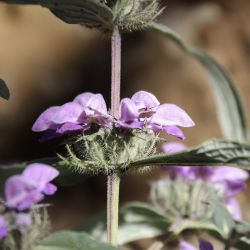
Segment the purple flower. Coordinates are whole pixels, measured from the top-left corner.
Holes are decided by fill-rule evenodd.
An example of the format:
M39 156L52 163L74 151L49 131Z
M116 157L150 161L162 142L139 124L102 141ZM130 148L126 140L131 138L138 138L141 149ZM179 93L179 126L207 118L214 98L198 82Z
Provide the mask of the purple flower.
M189 180L194 180L199 179L213 183L217 189L221 190L225 196L225 204L235 219L241 219L241 211L239 206L237 202L233 197L239 193L245 188L246 184L245 182L248 180L249 176L248 172L238 168L223 166L216 168L209 167L205 166L204 167L190 166L182 166L184 167L176 166L172 166L170 167L161 167L164 169L168 169L170 172L170 177L173 179L180 177ZM163 144L163 151L167 153L176 153L185 150L186 146L181 143L173 142Z
M4 238L8 235L8 226L3 216L0 216L0 240Z
M121 101L120 110L120 117L117 123L119 127L130 128L138 128L140 129L144 126L156 132L164 131L166 133L177 137L181 139L185 139L184 134L178 126L183 127L191 127L195 125L194 123L187 113L179 107L173 104L160 104L156 97L152 94L148 92L144 91L139 91L134 94L131 99L126 98Z
M69 102L61 106L57 106L51 107L44 111L38 118L32 127L32 131L37 132L45 132L45 133L41 140L43 141L58 137L64 134L82 130L83 131L89 129L91 123L96 123L102 126L106 126L110 122L110 118L108 114L105 102L101 94L93 94L88 92L79 95L72 101L74 102Z
M199 249L202 250L213 250L213 248L212 244L204 240L199 240ZM179 249L182 250L197 250L193 245L185 241L181 241L179 245Z
M217 168L211 178L211 181L215 183L220 183L222 187L226 192L228 197L232 197L241 192L245 187L246 186L245 181L248 180L249 176L248 172L245 171L241 169L237 168L223 166L218 168Z
M7 206L12 209L16 209L22 211L28 209L35 204L38 203L44 199L44 195L51 195L55 193L57 189L56 186L51 183L50 182L59 175L58 171L52 167L44 164L35 163L27 166L21 175L15 175L11 177L6 181L5 186L5 194Z
M58 137L64 134L79 131L85 132L90 129L91 125L93 123L105 128L110 127L111 122L115 120L108 113L105 101L101 94L95 94L87 92L79 95L72 101L61 106L57 106L49 108L40 115L31 129L35 132L46 132L40 140L43 141ZM127 129L141 129L145 128L153 130L155 132L163 131L168 134L184 139L185 137L182 131L179 127L190 127L194 126L194 123L187 113L179 107L173 104L163 104L162 106L154 95L145 91L139 91L134 94L131 99L127 98L122 99L120 105L120 117L115 122L116 127Z
M213 247L211 243L204 240L199 240L199 246L200 250L213 250Z

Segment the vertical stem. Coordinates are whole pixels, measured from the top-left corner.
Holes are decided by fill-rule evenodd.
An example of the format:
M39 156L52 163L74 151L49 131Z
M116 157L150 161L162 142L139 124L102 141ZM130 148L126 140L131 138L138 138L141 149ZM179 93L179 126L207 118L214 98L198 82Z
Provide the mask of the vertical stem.
M120 177L115 173L111 173L113 174L108 175L107 186L107 239L109 244L116 246L117 244L118 227L119 207L119 193Z
M111 46L112 44L112 74L111 93L111 115L117 118L118 118L119 113L120 95L120 90L121 86L120 82L121 76L121 37L118 28L115 28L112 37Z
M117 244L118 225L119 203L119 194L120 178L118 174L113 172L108 175L107 182L107 239L109 244L116 246ZM120 95L120 91L121 57L121 37L118 28L115 28L113 32L111 41L112 49L112 69L111 98L111 115L118 119L119 113Z

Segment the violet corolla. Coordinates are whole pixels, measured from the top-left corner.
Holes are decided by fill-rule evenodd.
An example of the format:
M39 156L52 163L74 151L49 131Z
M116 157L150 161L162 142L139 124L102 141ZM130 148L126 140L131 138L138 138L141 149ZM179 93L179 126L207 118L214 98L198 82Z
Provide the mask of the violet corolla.
M185 111L179 107L173 104L161 104L154 95L145 91L139 91L134 94L131 99L127 98L122 99L120 105L120 115L118 119L110 116L107 110L107 107L103 97L101 94L95 94L87 92L79 95L72 101L60 106L51 107L44 111L37 119L32 128L33 132L45 132L43 139L49 139L60 136L64 134L80 131L85 133L91 129L91 125L95 124L103 128L111 128L113 123L117 127L128 129L141 129L146 128L156 132L164 131L165 133L184 139L185 137L183 133L179 127L191 127L195 124Z
M199 243L199 250L212 250L214 249L211 243L208 242L204 240L200 240ZM179 249L182 250L196 250L198 249L191 244L185 241L181 241L179 245Z
M30 229L32 225L32 214L31 210L33 210L35 205L40 202L45 198L45 195L52 195L56 192L57 188L54 184L51 183L59 174L58 170L48 165L39 163L34 163L27 166L21 174L12 176L8 178L5 184L5 199L1 201L0 208L1 213L0 218L0 239L3 239L8 236L11 232L16 230L22 234Z
M235 219L241 219L242 217L240 208L235 196L245 189L246 185L246 181L248 180L249 176L248 172L238 168L223 166L217 168L207 167L194 167L188 166L182 167L175 166L171 167L162 167L170 170L170 175L172 179L181 178L188 180L195 181L199 180L213 184L213 186L221 196L223 196L225 204ZM183 144L175 142L170 143L163 144L163 151L167 153L173 153L181 151L186 148Z
M50 166L43 164L38 163L34 163L27 166L23 173L19 175L15 175L9 178L6 182L5 187L5 191L6 203L7 207L11 209L15 209L21 211L28 209L32 206L38 203L44 199L45 195L53 195L57 189L55 185L50 182L58 176L59 174L58 170Z

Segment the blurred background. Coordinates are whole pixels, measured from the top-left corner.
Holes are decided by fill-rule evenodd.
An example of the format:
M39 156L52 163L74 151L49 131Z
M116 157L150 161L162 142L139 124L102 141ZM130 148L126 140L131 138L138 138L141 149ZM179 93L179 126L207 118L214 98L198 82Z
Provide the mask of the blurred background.
M0 4L0 77L5 80L11 90L11 99L7 102L0 98L0 163L6 163L25 160L53 155L57 152L58 145L54 143L39 143L37 134L31 133L31 127L37 117L43 110L52 105L60 105L71 100L79 93L87 91L102 93L109 104L110 94L110 43L109 39L97 31L78 26L65 24L44 8L36 6L23 6ZM180 51L176 46L154 33L150 32L138 32L123 35L122 88L122 97L130 96L136 91L143 89L154 93L161 102L174 103L184 108L190 115L196 123L196 127L185 130L187 145L195 145L211 137L222 137L216 117L216 110L205 72L197 62ZM157 19L175 30L191 45L203 48L228 69L245 99L246 108L250 109L250 0L194 0L190 1L170 0L161 2L166 8L162 16ZM78 224L97 212L106 208L106 180L104 176L99 176L88 180L80 185L67 188L61 188L55 197L49 201L53 204L50 211L54 229L70 227ZM121 203L136 200L147 201L150 180L155 180L166 173L155 170L143 175L128 174L122 179L121 190ZM247 192L239 198L244 207L248 203ZM250 212L244 210L244 217L250 219Z

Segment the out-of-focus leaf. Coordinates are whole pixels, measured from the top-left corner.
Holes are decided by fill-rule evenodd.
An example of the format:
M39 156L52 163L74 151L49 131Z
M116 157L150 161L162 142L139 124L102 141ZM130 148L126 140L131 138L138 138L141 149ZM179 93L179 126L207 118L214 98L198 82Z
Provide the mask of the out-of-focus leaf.
M153 31L160 33L170 40L177 44L181 49L189 54L198 60L204 67L209 75L212 89L213 90L217 106L218 114L218 118L220 122L221 129L227 139L235 140L246 141L248 136L246 115L240 96L236 87L229 75L224 68L211 57L203 51L199 49L189 47L176 32L164 25L152 23L150 27Z
M229 212L227 208L222 203L215 199L211 198L210 198L209 202L213 208L213 214L211 220L212 223L221 231L223 236L227 239L235 228L236 226L235 222L232 216Z
M233 232L233 235L235 239L232 240L234 244L232 245L236 247L236 249L242 250L246 250L250 249L250 225L248 222L242 221L235 221L236 225Z
M250 144L231 141L225 140L221 140L213 139L208 141L207 141L197 147L192 148L173 154L161 154L143 159L133 162L130 164L129 168L144 166L171 166L175 165L182 166L217 166L221 165L236 166L249 170L250 168Z
M131 202L121 207L119 213L119 222L118 241L120 245L130 242L141 239L155 237L164 234L167 230L170 223L166 217L157 212L155 208L146 203L136 202ZM79 229L87 232L96 239L102 241L106 241L106 214L103 212L98 215L82 226Z
M34 250L118 250L118 248L111 246L108 245L104 243L98 242L90 237L88 234L80 232L70 231L65 231L67 230L63 231L60 231L55 233L44 239L40 242L38 246L36 246Z
M8 100L10 96L10 93L8 88L5 82L1 79L0 80L0 97L4 98L4 99Z
M77 173L72 170L63 164L63 163L59 158L55 157L51 157L49 158L43 158L25 162L12 164L8 165L0 165L0 192L3 190L4 184L7 178L11 176L16 174L20 174L25 168L28 164L35 163L42 163L51 165L58 169L60 172L59 178L58 176L55 181L58 185L65 186L69 186L77 184L83 182L86 178L87 180L88 176Z
M37 4L47 8L55 15L67 23L74 24L81 24L88 27L93 28L98 28L106 32L112 30L113 14L111 9L105 3L105 1L99 0L0 0L2 2L14 4Z
M211 221L205 220L199 220L199 221L184 219L180 219L182 220L177 221L170 227L170 231L177 235L181 234L183 231L188 230L199 230L197 231L203 230L212 232L217 234L222 235L222 233L219 228L216 227Z
M237 248L235 249L242 250L249 250L250 248L250 238L245 237L241 237L236 243L234 246Z

